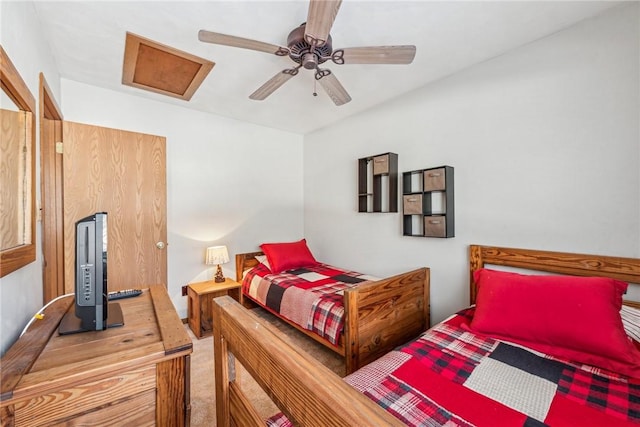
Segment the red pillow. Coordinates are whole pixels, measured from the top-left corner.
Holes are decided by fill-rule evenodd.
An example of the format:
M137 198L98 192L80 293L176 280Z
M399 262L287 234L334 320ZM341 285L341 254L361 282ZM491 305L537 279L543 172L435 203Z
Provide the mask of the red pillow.
M299 241L287 243L265 243L259 246L267 257L272 273L276 274L288 270L312 266L318 264L308 247L305 238Z
M536 276L484 269L474 272L474 279L478 287L475 314L469 326L473 331L520 344L553 356L602 368L640 379L640 353L625 333L620 315L622 296L626 290L627 283L608 278L563 276Z

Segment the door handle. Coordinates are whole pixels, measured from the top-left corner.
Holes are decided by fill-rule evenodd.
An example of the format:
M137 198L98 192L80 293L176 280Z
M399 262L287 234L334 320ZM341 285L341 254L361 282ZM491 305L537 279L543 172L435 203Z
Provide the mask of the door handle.
M166 245L164 242L160 241L156 243L156 246L157 248L162 250L163 249L167 246Z

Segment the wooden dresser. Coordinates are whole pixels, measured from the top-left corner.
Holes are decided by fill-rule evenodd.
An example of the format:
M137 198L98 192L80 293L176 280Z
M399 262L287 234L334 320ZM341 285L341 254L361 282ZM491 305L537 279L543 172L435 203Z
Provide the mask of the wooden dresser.
M137 297L118 300L123 312L124 326L98 331L59 336L57 329L63 315L69 310L74 310L73 297L61 298L46 308L43 319L34 321L29 328L0 360L0 426L83 425L188 426L190 419L189 375L192 343L163 285L154 285Z

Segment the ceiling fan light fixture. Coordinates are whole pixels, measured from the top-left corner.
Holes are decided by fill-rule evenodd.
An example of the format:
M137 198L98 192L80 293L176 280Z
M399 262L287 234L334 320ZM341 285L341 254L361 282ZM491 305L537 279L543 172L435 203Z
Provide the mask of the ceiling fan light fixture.
M318 65L318 60L317 56L311 53L307 53L303 55L302 60L302 66L306 69L310 69L308 70L315 69Z

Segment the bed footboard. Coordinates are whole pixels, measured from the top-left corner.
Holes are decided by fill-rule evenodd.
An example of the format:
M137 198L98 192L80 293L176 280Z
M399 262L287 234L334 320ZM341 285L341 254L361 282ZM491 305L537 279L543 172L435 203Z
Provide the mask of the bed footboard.
M368 283L363 283L344 291L345 322L344 330L338 346L331 345L316 334L308 331L296 324L285 319L284 321L341 355L345 357L345 373L349 374L398 346L417 336L430 326L430 307L429 303L430 281L430 271L427 267ZM243 277L243 272L259 264L255 256L264 254L261 252L236 254L236 280L241 284ZM241 304L248 308L253 308L253 304L241 294Z
M351 426L355 425L388 426L401 426L400 422L373 402L347 384L338 376L303 352L294 348L283 339L281 333L244 308L229 296L214 298L213 317L216 393L216 413L218 426L264 426L265 424L235 381L235 357L295 425L312 425Z
M368 284L360 285L345 291L345 326L344 337L346 374L348 374L369 363L396 347L416 337L430 327L430 269L422 268Z

